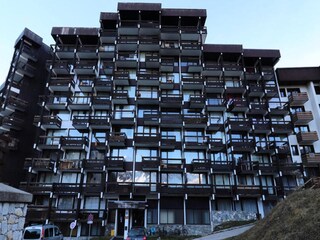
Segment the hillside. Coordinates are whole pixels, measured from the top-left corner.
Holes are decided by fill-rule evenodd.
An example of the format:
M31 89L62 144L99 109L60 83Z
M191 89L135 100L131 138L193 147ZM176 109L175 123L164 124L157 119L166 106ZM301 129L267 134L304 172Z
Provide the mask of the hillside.
M298 191L292 194L287 198L276 206L265 218L257 222L253 228L243 234L231 239L234 240L274 240L278 239L285 240L299 240L301 239L316 240L320 239L320 189L310 189Z

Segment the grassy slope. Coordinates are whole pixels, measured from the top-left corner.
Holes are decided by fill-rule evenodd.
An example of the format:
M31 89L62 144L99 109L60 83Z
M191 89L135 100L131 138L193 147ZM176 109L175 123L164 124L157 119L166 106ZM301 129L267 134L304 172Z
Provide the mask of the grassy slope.
M315 240L320 239L320 188L315 190L304 190L293 193L286 199L280 203L273 209L271 213L257 223L253 228L241 235L231 239L236 240L274 240L278 239L285 240L298 240L302 239Z

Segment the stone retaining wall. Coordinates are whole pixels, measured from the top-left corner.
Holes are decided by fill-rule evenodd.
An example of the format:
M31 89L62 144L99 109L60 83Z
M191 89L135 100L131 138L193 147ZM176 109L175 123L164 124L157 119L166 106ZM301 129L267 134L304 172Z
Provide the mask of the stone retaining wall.
M22 233L24 226L25 222L25 218L27 211L27 204L32 201L32 195L23 191L13 188L4 184L0 183L0 240L17 240L21 239Z

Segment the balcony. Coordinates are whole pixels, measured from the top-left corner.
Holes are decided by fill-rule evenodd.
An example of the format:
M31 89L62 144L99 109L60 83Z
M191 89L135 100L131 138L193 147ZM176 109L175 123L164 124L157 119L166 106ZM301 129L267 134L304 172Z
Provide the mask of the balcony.
M84 183L82 186L82 191L83 195L87 195L91 196L93 195L100 196L104 191L104 184L100 183ZM89 215L89 212L97 211L99 210L92 210L82 209L82 212L87 212L86 215ZM91 214L96 215L95 218L95 219L99 219L98 214L99 213L93 213ZM100 215L104 214L102 210ZM85 217L84 215L83 217Z
M139 28L138 27L138 21L136 20L121 20L119 23L118 32L119 34L124 35L138 35Z
M145 64L146 68L154 68L152 69L159 68L160 66L160 61L159 61L160 59L158 53L154 53L150 54L147 53L145 59Z
M92 108L95 110L110 110L111 108L111 99L110 95L96 95L92 96Z
M25 101L18 97L11 95L9 95L5 100L5 104L4 106L2 102L2 107L1 116L5 116L11 114L16 110L23 112L25 112L29 105L30 104L26 101Z
M291 121L273 121L272 119L271 123L271 127L272 131L273 132L277 134L292 134L293 132L293 123L292 125Z
M224 98L210 98L208 97L206 105L207 107L207 111L220 112L224 112L226 109L227 108L226 101Z
M142 36L139 39L139 47L140 51L159 51L160 47L160 43L159 39L157 35L151 36L140 35ZM141 35L141 32L140 33Z
M181 127L183 123L182 119L182 115L177 113L167 114L169 113L162 113L161 116L161 123L160 121L161 127Z
M206 116L202 114L184 114L183 119L185 128L205 128L207 125L207 120L208 120Z
M236 94L240 95L241 93L241 95L245 94L247 89L246 88L246 87L243 82L238 80L239 81L235 81L231 83L228 83L226 80L226 93L229 94Z
M312 111L307 111L303 112L296 112L291 115L291 119L294 125L305 125L312 121L313 120L313 116Z
M135 133L134 136L134 145L138 147L159 147L160 143L160 135L155 133Z
M21 62L17 62L19 63L15 66L16 70L14 75L13 78L14 81L19 82L25 77L32 78L34 77L34 74L36 70L37 69L27 63Z
M253 153L253 152L255 149L255 145L254 140L250 139L230 139L227 143L228 147L234 152L232 153Z
M271 132L271 125L269 120L255 119L253 119L252 122L252 130L257 134L270 134Z
M60 141L61 143L61 148L63 148L65 150L85 150L88 146L89 141L87 137L66 137L62 136Z
M60 129L62 121L62 119L58 116L57 115L55 116L48 115L42 116L36 115L33 122L36 126L40 127L45 130L50 129Z
M112 95L112 100L113 104L128 104L129 100L129 98L128 91L126 90L115 90Z
M320 153L304 153L306 154L302 154L302 162L308 167L312 166L316 166L320 165Z
M161 96L160 105L161 107L168 108L181 108L183 98L182 94L162 94Z
M261 196L262 193L261 188L259 185L239 185L235 187L234 192L236 194L240 196L249 197L257 197Z
M56 46L52 45L53 49L53 52L55 52L57 57L60 59L73 59L75 55L75 51L76 45L74 44L57 44Z
M138 40L137 36L122 35L117 39L117 43L116 46L118 51L133 51L137 49L138 47Z
M203 90L204 88L204 80L202 78L190 77L182 77L182 89L185 90Z
M270 101L268 102L269 106L269 114L272 116L281 116L283 117L289 114L289 106L286 104L279 102Z
M99 70L100 76L103 75L112 75L114 71L115 67L115 62L112 57L112 59L110 60L106 60L102 61L102 65L100 65L100 69Z
M125 110L114 110L113 113L111 120L112 125L133 125L135 122L135 111Z
M136 68L138 63L138 58L136 54L134 53L129 53L127 54L119 54L117 59L116 60L115 64L116 68Z
M53 62L51 66L50 67L50 68L55 75L57 76L61 74L62 75L68 75L72 69L73 66L67 61L55 61L57 62Z
M160 89L163 90L173 90L175 86L174 80L174 76L167 78L160 82Z
M158 36L160 29L159 22L157 21L142 20L138 23L140 24L140 29L139 33L142 35L153 36Z
M145 171L158 171L159 169L160 164L160 160L159 157L142 157L142 170Z
M256 97L260 98L264 96L265 92L263 86L256 84L251 84L253 85L249 85L249 89L248 93L249 97Z
M80 45L77 50L76 53L77 57L80 59L95 59L99 56L97 54L98 50L98 46L96 45Z
M61 171L78 172L81 170L82 164L82 160L75 160L61 159L59 162L58 166L58 170Z
M99 46L98 51L98 56L102 59L113 59L115 55L115 47L114 42L110 44L102 44L102 46ZM100 37L100 40L102 40L102 37Z
M180 52L179 43L178 41L161 41L161 45L160 52L161 55L170 56L175 56L179 55Z
M115 156L113 157L108 157L106 160L106 166L107 170L123 171L124 169L124 157L120 156L116 157Z
M205 105L205 97L202 95L191 95L189 98L189 102L190 106L189 104L190 109L203 109Z
M42 172L53 172L55 164L55 161L49 158L26 158L24 164L24 168L28 170L30 171L28 172L34 172L36 173L41 171Z
M116 40L117 35L117 31L114 29L107 29L105 28L101 31L100 36L100 41L103 43L110 43L114 44L114 43Z
M89 127L94 130L103 130L110 129L110 120L109 116L90 116L89 121Z
M249 110L249 106L247 100L245 99L231 99L233 100L229 103L228 108L229 108L231 112L247 112Z
M87 130L89 126L89 118L91 117L87 116L73 116L73 120L72 123L73 127L79 131L83 130Z
M197 173L203 173L210 172L211 167L211 163L210 160L204 159L193 159L191 163L192 168L192 172Z
M80 184L74 183L53 183L53 193L59 195L76 195L80 192L81 186Z
M209 116L207 128L207 131L217 131L222 130L222 129L224 126L224 122L222 116L220 117L213 117Z
M205 92L208 93L214 93L223 94L225 92L226 88L224 80L223 80L219 78L213 79L215 78L206 78L205 87Z
M158 126L160 123L160 117L159 112L155 111L144 111L143 114L143 125L156 126Z
M248 81L252 81L256 82L260 80L261 78L261 74L258 72L257 72L255 68L246 68L245 75L246 80Z
M274 142L261 141L257 141L259 142L256 142L256 154L266 154L270 155L275 153L276 145Z
M73 89L75 84L72 78L68 77L63 78L61 77L57 78L53 77L54 78L51 78L47 86L48 86L48 89L52 92L58 91L61 92L69 92L71 89L72 87Z
M263 79L268 81L274 79L275 77L275 75L273 67L262 67L261 71L262 73Z
M87 77L81 77L81 75L78 79L79 83L79 89L83 92L89 92L91 93L93 89L93 84L95 80L95 78L91 77L93 78Z
M37 62L38 58L37 60L36 52L33 48L25 44L24 44L21 50L20 55L21 56L27 60L30 60L34 62Z
M249 112L246 114L255 115L266 116L268 113L268 108L266 103L250 103L249 108Z
M49 195L52 191L52 183L34 182L25 182L21 183L19 188L24 191L26 191L35 195ZM28 207L28 213L29 211L29 205Z
M7 116L3 117L0 117L0 132L7 132L13 130L19 131L23 129L24 125L24 121L22 116L19 116L15 114Z
M215 196L220 197L233 197L234 195L234 187L231 185L214 185L214 192Z
M174 58L161 58L160 63L160 71L163 72L173 72L174 68Z
M179 30L178 26L172 26L166 25L162 25L161 27L161 31L160 35L161 39L168 40L179 40L180 37Z
M106 164L106 160L104 159L85 159L87 160L83 160L82 166L86 172L97 172L104 171Z
M161 149L168 149L172 150L176 148L176 142L177 144L176 137L174 136L162 136L161 139L161 143L160 145Z
M205 29L201 29L197 27L191 26L182 26L180 27L181 35L181 40L187 41L186 40L192 41L196 41L200 38L199 37L201 30L204 32L202 33L206 32Z
M218 138L211 138L210 136L209 141L209 151L212 152L225 152L226 148L226 144L224 143L222 139Z
M160 85L159 78L159 72L157 71L147 71L149 72L138 71L137 76L137 85L140 86L158 86Z
M184 135L184 148L189 150L190 149L202 150L206 150L208 146L208 140L206 136L190 136L186 135L185 137Z
M100 137L94 136L94 139L92 139L91 144L91 149L99 150L104 151L107 149L107 143L105 135L104 137Z
M309 132L299 132L297 135L297 140L300 145L309 145L314 143L319 140L318 134L317 131L313 131Z
M211 196L213 192L211 184L191 184L187 183L189 184L185 184L185 193L189 195L193 195L198 197L199 195L202 196Z
M251 120L248 118L228 118L226 122L226 123L228 127L228 131L235 132L239 131L243 132L247 132L251 131L252 127L251 124Z
M215 76L220 77L222 74L222 66L220 64L216 63L208 63L210 62L206 63L205 62L204 67L202 73L203 76Z
M107 189L106 194L111 194L112 196L117 195L128 195L133 192L132 182L107 182L106 191ZM110 205L110 202L109 203Z
M68 100L68 108L73 111L80 111L78 110L86 111L91 109L91 97L89 96L79 96L73 95L75 96L71 96Z
M68 96L58 95L46 95L44 96L40 96L40 102L41 106L43 106L48 110L62 110L66 109L68 101Z
M50 214L50 221L56 222L60 221L61 222L69 222L73 221L78 218L78 214L76 209L65 209L57 210L59 209L54 209ZM60 195L74 195L76 194L72 191L73 192L61 192ZM63 188L59 188L59 190L61 189Z
M37 147L40 150L59 150L61 146L60 143L60 136L39 136Z
M254 162L245 160L241 160L237 162L237 166L236 167L237 173L242 174L257 174L258 168L258 163L260 162Z
M95 81L93 86L95 90L99 92L99 91L106 92L111 92L113 83L111 79L105 78L97 78Z
M163 172L183 172L184 170L185 159L161 159L160 164L162 173Z
M74 72L78 75L96 75L97 69L97 62L95 61L80 61L79 63L78 61L74 67Z
M278 155L280 154L281 155L289 155L290 153L290 147L288 142L284 141L277 141L273 142L273 143L275 147L275 150Z
M113 81L116 86L119 85L123 85L128 86L129 84L129 72L127 71L115 71L114 73L114 77Z
M201 44L197 41L181 41L181 55L184 56L200 56L201 54Z
M276 84L275 83L273 84L265 84L264 89L265 89L265 93L266 97L270 98L277 97L278 95L278 89Z
M127 138L126 134L125 133L117 132L113 132L109 134L108 143L110 147L124 147L126 146Z
M237 64L225 64L224 62L223 66L224 74L225 76L240 77L243 73L243 67Z
M288 98L290 107L291 106L303 106L305 102L306 103L309 100L307 92L303 92L301 93L295 93L291 94Z

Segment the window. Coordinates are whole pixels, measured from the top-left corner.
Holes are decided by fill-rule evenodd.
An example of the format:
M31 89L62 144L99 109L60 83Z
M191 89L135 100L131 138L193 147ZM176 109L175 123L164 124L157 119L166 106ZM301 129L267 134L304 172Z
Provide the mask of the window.
M99 197L85 197L84 208L90 210L99 209Z
M288 88L287 90L288 96L290 96L294 94L300 93L300 89L298 88Z
M218 211L229 211L233 210L233 206L232 201L231 199L217 199L216 204L218 205L216 206Z
M209 210L203 209L187 209L187 224L192 224L205 225L210 224L209 215Z
M282 97L286 97L286 92L284 88L280 88L280 96Z
M297 156L299 155L298 149L297 145L291 145L291 147L292 155Z
M291 111L292 113L303 112L305 111L303 106L299 107L291 107Z
M162 173L161 176L161 183L166 184L180 184L184 183L182 181L182 174L178 173Z
M207 179L207 175L205 174L198 174L190 173L186 173L186 180L187 184L208 184Z
M192 162L192 160L197 159L205 159L205 152L203 151L185 151L184 154L186 161L187 164L191 164Z
M136 152L136 157L135 161L138 162L142 162L142 158L144 157L148 157L152 159L153 159L152 157L156 158L157 156L158 158L158 151L155 149L137 149Z
M317 95L320 95L320 86L314 86L315 91Z
M307 125L302 125L298 126L295 126L294 129L295 133L304 132L309 132L309 126Z

